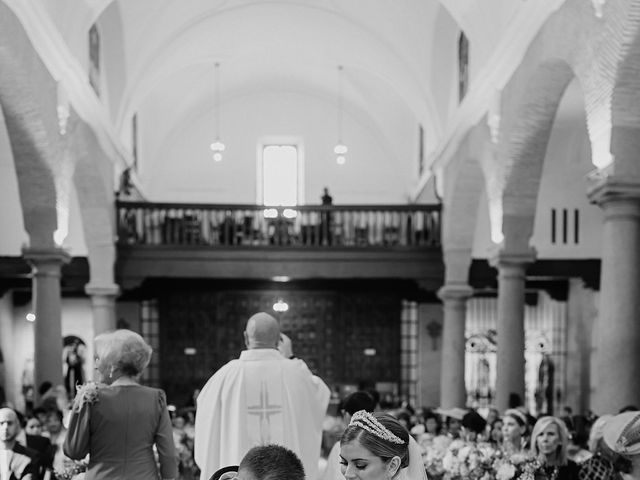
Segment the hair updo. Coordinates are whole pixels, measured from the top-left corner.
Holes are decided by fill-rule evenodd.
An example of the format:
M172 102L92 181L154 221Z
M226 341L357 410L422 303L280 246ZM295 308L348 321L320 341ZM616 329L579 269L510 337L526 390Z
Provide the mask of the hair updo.
M390 460L395 456L400 458L400 468L406 468L409 464L409 432L394 417L388 414L379 412L375 412L371 414L377 419L379 423L404 442L402 445L385 440L354 424L350 424L346 429L340 439L340 443L343 444L356 440L365 448L374 455L386 462Z
M112 373L117 373L117 376L126 375L134 377L138 376L148 364L151 357L152 349L139 334L129 330L121 329L116 331L100 334L95 339L95 347L96 353L100 360L100 369L103 376L110 368Z

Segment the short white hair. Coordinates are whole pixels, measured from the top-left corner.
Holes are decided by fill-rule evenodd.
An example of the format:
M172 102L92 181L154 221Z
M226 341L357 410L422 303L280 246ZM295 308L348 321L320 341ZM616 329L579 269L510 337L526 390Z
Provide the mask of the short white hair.
M121 329L109 332L98 335L95 339L96 352L103 366L111 368L118 371L122 374L133 376L139 375L146 367L151 359L152 349L139 334L127 329Z

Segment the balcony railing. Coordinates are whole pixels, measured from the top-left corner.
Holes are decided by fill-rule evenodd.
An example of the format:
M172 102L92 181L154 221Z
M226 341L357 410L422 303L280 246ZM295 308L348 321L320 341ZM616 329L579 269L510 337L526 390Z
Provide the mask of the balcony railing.
M266 207L262 205L232 205L176 204L140 202L117 202L118 245L161 245L223 247L339 247L354 248L381 247L408 248L440 247L440 205L347 205L279 207Z

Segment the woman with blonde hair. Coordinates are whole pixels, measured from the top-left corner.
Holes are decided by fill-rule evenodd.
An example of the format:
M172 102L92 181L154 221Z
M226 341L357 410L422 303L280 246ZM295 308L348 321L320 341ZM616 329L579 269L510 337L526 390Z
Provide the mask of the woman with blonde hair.
M99 335L95 340L95 368L98 373L100 383L88 383L79 390L74 400L67 437L64 446L65 455L73 459L83 459L89 453L89 462L85 480L158 480L158 473L153 448L155 444L159 457L161 478L171 480L177 477L177 464L171 424L164 392L158 389L143 386L138 383L139 376L148 364L153 350L138 333L123 329Z
M578 465L567 457L567 452L569 441L569 434L565 424L561 419L551 416L544 416L538 419L534 426L531 438L531 452L538 458L541 463L540 473L544 474L547 480L578 480Z

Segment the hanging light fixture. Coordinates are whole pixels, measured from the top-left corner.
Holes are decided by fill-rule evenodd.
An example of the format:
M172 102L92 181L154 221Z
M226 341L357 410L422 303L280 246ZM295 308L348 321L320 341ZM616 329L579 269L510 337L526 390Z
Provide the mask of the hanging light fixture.
M217 61L215 64L214 93L214 104L215 124L216 134L215 141L210 146L213 153L213 157L214 161L219 162L222 160L222 152L224 152L226 148L220 139L220 82L219 71L220 65Z
M343 69L343 65L338 65L338 107L337 111L338 137L338 142L334 148L334 152L336 156L336 161L338 165L343 165L346 161L346 154L348 150L347 146L343 142L342 138L343 106L343 90L342 92Z

